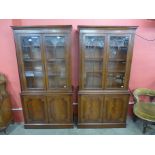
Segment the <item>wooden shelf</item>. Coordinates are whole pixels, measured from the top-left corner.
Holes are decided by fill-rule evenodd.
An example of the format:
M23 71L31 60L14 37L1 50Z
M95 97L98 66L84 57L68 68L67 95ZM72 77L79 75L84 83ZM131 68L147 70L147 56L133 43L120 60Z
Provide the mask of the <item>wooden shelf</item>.
M23 60L28 62L32 62L43 61L40 59L33 59L29 58L31 59L23 59Z
M93 74L97 74L98 73L102 74L102 71L87 71L84 73L88 74L86 73L90 74L89 73Z
M24 77L29 78L43 78L43 75L35 76L37 75L29 75Z
M28 71L29 70L25 71L25 76L28 77L43 77L43 72L39 70L40 71L34 70L30 70Z
M48 76L60 76L62 74L60 73L48 73ZM64 78L66 77L62 77L60 78ZM65 74L64 73L64 75L65 75Z
M110 47L119 48L117 47L122 48L128 48L128 46L111 46L110 44Z
M51 77L56 76L60 76L60 74L49 74L47 75Z
M51 45L46 45L46 47L65 47L65 45L55 45L57 46Z
M88 61L102 61L103 60L102 56L101 58L87 58L86 56L85 60Z
M91 46L85 45L85 48L96 48L103 49L105 47L103 46Z
M54 59L50 59L46 60L49 62L58 61L65 61L65 58L56 58Z
M30 47L28 48L35 47L40 48L40 45L22 45L22 47Z
M109 58L109 61L113 61L120 62L126 62L126 59L121 59Z
M121 70L108 70L108 73L125 73L125 70L119 71Z

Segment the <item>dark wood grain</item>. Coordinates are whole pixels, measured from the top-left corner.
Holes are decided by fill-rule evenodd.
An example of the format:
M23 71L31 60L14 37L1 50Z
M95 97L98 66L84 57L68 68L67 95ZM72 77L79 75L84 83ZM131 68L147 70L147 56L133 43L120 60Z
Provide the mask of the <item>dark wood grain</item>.
M93 123L98 123L102 122L103 112L104 108L102 107L104 106L103 97L102 95L80 95L79 98L79 109L78 113L79 119L78 117L78 122L85 123L83 122L90 123L88 122Z
M128 108L129 95L118 95L113 94L109 95L105 95L105 109L106 109L105 113L106 113L105 117L104 122L113 123L125 123L127 110Z
M12 27L13 29L15 41L18 66L19 76L20 76L21 92L22 104L24 116L25 123L24 128L67 128L73 127L72 96L71 73L71 34L72 26L68 25L64 26L55 25L56 26L27 26L17 27L19 26ZM64 44L63 40L58 42L63 45L52 44L55 42L51 39L59 39L64 37ZM33 72L28 72L30 77L26 76L25 70L31 71L32 69ZM22 37L27 37L26 44L22 39ZM39 78L34 74L41 73ZM25 52L27 52L26 61L24 57ZM55 52L55 55L52 55L52 52ZM62 79L63 73L65 75ZM46 50L49 49L50 53ZM35 72L37 70L40 72ZM61 56L61 59L58 58ZM47 41L46 39L50 39ZM35 51L31 51L35 49Z
M126 127L126 121L127 111L129 99L128 85L130 76L130 72L133 49L134 37L134 33L137 27L133 26L130 27L126 26L78 26L79 42L80 63L79 74L79 90L78 94L79 98L78 103L78 127L83 128L87 128L118 127ZM94 81L89 77L92 75L87 75L86 71L86 67L90 70L96 74L98 71L98 67L96 61L101 62L103 59L102 75L101 73L102 83L93 87L86 87L85 83L85 79L88 78L90 84ZM96 59L95 55L97 54L98 48L104 48L104 54ZM90 60L89 68L85 65L87 60L85 55L86 51L90 55L91 59ZM102 47L102 40L97 36L105 36ZM93 36L88 43L87 36ZM91 55L92 51L96 54ZM98 43L100 39L100 45ZM120 42L124 41L123 44ZM96 77L96 82L98 81ZM96 42L94 41L96 38Z
M47 97L48 109L49 123L53 123L57 124L58 123L63 124L67 124L73 122L72 117L73 114L72 109L72 96L70 95L64 95L66 94L59 96L61 95L57 94L55 95L51 95Z
M46 97L44 96L33 96L27 95L29 96L22 96L23 106L24 104L23 108L25 112L25 119L26 123L47 123L48 121L47 108Z

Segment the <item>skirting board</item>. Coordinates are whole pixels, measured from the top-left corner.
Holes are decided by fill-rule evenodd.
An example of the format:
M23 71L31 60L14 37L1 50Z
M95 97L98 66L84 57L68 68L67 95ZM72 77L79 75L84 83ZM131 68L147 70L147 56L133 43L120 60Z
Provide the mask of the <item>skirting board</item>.
M126 123L78 123L77 126L77 128L125 128L126 127Z
M62 128L72 128L75 126L72 124L24 124L24 128L27 129L54 129L59 128L57 129Z

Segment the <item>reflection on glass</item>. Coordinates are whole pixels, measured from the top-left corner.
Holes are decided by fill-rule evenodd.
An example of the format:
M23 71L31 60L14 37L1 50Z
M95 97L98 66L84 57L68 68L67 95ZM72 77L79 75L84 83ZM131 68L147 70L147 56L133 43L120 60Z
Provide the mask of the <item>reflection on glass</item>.
M86 36L85 39L85 57L88 58L101 58L103 53L101 52L103 52L104 44L104 37L102 36Z
M26 59L41 59L41 55L40 42L40 37L36 36L23 36L25 37L21 37L22 44L23 58Z
M85 46L89 48L89 47L93 47L102 48L104 47L104 37L100 36L86 36L85 39Z
M110 47L109 58L122 59L126 59L126 57L128 49L129 37L127 36L111 36L110 39Z
M45 39L46 45L53 46L64 46L65 42L65 40L64 36L46 36Z
M66 39L62 36L46 36L45 39L46 45L53 46L64 46L65 40Z
M25 46L39 46L40 44L40 38L37 36L26 36L22 37L22 45Z
M42 77L43 75L43 73L39 71L25 71L25 76L28 77Z

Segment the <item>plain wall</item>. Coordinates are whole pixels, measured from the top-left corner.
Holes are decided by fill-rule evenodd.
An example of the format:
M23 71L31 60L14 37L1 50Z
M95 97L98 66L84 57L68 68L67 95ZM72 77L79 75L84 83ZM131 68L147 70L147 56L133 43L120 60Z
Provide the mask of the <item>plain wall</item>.
M45 25L73 25L72 40L72 83L74 87L78 86L78 61L79 55L78 55L76 35L77 25L91 25L114 26L138 26L136 33L144 37L144 38L153 39L155 38L155 21L153 20L124 20L103 20L99 20L69 19L66 20L64 19L55 20L57 19L36 20L26 19L22 20L18 19L12 20L0 20L0 72L4 73L8 77L8 82L7 89L11 96L12 105L14 117L17 122L23 121L22 110L17 108L21 108L20 91L21 93L17 64L15 47L12 30L10 26L22 26ZM135 40L134 44L133 55L131 70L130 78L129 87L132 90L138 87L145 87L155 89L155 42L147 41L135 35Z

